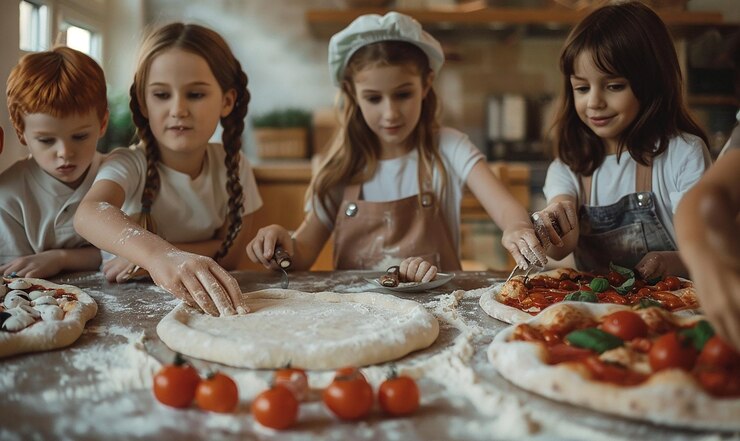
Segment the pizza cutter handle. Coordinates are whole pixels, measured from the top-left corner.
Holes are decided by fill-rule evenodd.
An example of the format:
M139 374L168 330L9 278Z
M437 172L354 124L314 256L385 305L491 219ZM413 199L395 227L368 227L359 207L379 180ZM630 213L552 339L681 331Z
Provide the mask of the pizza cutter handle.
M278 265L282 269L287 269L291 267L292 263L291 257L288 254L281 246L277 246L274 251L273 258Z

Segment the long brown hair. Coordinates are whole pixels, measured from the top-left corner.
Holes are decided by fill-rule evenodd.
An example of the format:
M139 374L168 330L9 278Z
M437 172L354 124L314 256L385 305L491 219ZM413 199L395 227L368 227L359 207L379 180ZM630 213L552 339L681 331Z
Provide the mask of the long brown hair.
M45 113L57 118L72 114L83 115L91 110L95 111L101 123L108 109L105 78L102 68L88 55L68 47L60 46L47 51L25 55L13 69L8 78L6 91L10 117L18 137L22 140L25 127L23 116L33 113Z
M422 87L429 89L423 99L419 122L410 135L408 142L409 148L417 148L419 153L418 177L420 196L425 185L421 180L426 176L431 178L435 166L441 178L442 188L441 198L444 193L447 180L447 173L439 152L438 141L438 99L430 82L433 77L428 58L422 50L410 43L398 41L383 41L364 46L353 54L344 71L339 101L340 127L329 151L319 170L312 180L306 195L307 200L313 197L329 212L333 212L326 205L326 198L330 190L340 185L364 182L370 179L375 173L380 155L380 141L368 126L358 106L354 84L354 75L369 66L404 66L415 70L422 77ZM331 201L332 208L336 209L338 201Z
M158 29L147 36L142 45L134 81L130 89L130 106L137 129L137 134L145 148L147 160L147 171L144 191L142 195L143 225L153 231L150 210L160 186L160 180L157 165L160 159L159 146L141 109L145 102L145 92L148 73L154 58L165 50L177 48L196 54L206 61L224 93L232 89L237 92L234 109L225 117L220 118L223 128L222 143L226 152L225 163L228 178L226 188L229 196L227 217L228 225L227 233L214 258L218 260L225 256L239 232L242 222L241 218L243 191L239 178L239 166L242 134L250 96L247 86L248 79L240 64L222 37L213 30L194 24L173 23Z
M698 136L708 145L707 136L689 113L683 94L682 77L675 48L667 27L654 11L644 4L635 1L606 6L596 10L583 19L573 30L568 37L560 57L560 69L563 74L563 91L559 113L555 122L556 152L558 157L576 173L590 176L603 162L606 155L606 147L603 141L581 121L576 112L570 78L574 73L575 60L581 53L590 53L596 66L603 72L626 77L640 105L639 114L620 136L616 158L626 149L634 160L643 165L649 165L653 158L667 150L670 139L684 132Z

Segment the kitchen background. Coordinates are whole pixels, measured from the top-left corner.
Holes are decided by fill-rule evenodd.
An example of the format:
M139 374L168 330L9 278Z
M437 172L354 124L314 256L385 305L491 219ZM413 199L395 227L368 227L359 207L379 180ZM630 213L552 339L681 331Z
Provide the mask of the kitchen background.
M113 124L101 149L127 144L130 138L127 109L127 91L132 79L138 42L148 28L172 21L197 22L216 29L227 40L248 74L251 99L247 127L244 137L246 154L256 165L264 200L266 192L291 202L262 216L262 221L292 224L301 221L301 192L310 176L309 157L320 151L331 134L334 118L331 110L337 93L330 81L326 63L328 38L365 10L357 6L374 5L407 10L442 42L448 60L434 84L443 103L443 123L466 132L491 161L507 161L496 168L520 199L533 210L544 204L541 188L549 158L547 127L562 80L558 68L559 52L569 29L580 17L578 9L589 0L394 0L58 0L0 0L0 78L4 84L10 71L23 52L47 49L53 41L66 41L90 53L103 65L109 83ZM683 65L691 106L710 135L712 151L716 153L730 132L740 102L737 88L740 30L740 0L650 0L659 9L672 30ZM474 201L471 210L463 209L465 222L463 252L470 268L505 268L509 263L500 248L497 228L476 210ZM17 140L8 118L4 93L0 98L0 124L5 130L5 150L0 157L0 172L26 153ZM281 131L261 129L287 121L309 130L286 135Z

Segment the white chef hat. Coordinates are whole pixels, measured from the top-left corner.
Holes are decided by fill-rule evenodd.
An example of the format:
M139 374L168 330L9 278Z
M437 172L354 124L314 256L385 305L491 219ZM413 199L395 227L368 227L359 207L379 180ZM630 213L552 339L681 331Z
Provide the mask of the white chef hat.
M409 16L395 12L390 12L385 15L369 14L358 17L347 27L333 36L330 41L328 61L334 85L339 86L341 82L343 72L349 59L360 48L367 45L383 41L401 41L411 43L422 49L429 59L430 66L436 74L444 63L444 55L440 43L429 34L423 30L419 22Z

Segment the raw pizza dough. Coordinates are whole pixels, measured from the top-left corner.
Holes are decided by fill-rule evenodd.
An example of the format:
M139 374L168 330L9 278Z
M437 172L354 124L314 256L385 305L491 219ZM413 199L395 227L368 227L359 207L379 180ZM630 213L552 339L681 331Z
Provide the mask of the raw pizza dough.
M0 357L4 357L17 354L55 349L70 345L80 337L87 321L93 318L97 312L97 304L88 294L76 287L69 285L59 285L42 279L28 278L4 279L10 281L26 280L33 286L41 286L45 290L56 290L60 289L76 297L76 301L68 302L60 300L59 305L65 310L62 320L45 320L38 318L30 325L16 332L0 331ZM34 289L23 289L28 293ZM54 296L58 300L65 296ZM9 294L10 290L2 296Z
M506 323L514 324L522 322L531 318L531 315L521 310L500 302L496 299L505 283L500 283L493 286L489 289L483 292L479 300L479 304L484 311L490 316Z
M162 319L156 328L160 339L173 350L189 356L233 366L251 368L278 368L288 365L306 369L334 369L346 366L361 366L394 360L416 350L428 347L436 340L440 329L436 318L417 302L400 299L388 294L370 293L306 293L293 290L270 289L243 294L245 303L252 311L244 315L213 318L182 303Z
M574 369L569 362L549 366L543 359L545 355L544 349L537 343L509 340L517 325L512 325L497 334L487 351L488 359L502 376L519 387L555 400L566 402L598 411L671 426L710 430L740 431L740 398L717 398L708 394L689 373L678 369L668 369L651 375L648 380L635 386L618 386L610 383L590 380L586 368L576 365ZM528 325L553 327L557 323L576 323L582 321L592 321L615 311L629 308L621 305L568 302L553 305L526 322ZM656 308L649 308L638 311L646 322L670 320L685 327L703 318L699 315L684 317Z

